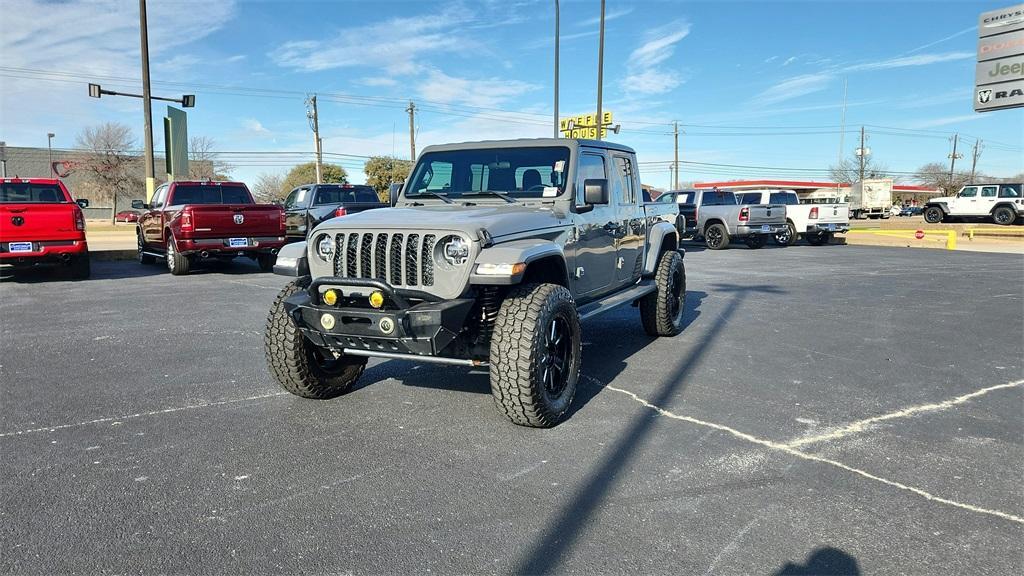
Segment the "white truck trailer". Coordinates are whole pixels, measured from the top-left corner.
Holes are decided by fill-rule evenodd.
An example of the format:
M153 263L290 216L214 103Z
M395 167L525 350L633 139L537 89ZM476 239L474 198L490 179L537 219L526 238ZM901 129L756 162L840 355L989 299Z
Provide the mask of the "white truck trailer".
M866 179L852 185L848 200L851 219L883 218L888 219L891 215L893 179Z

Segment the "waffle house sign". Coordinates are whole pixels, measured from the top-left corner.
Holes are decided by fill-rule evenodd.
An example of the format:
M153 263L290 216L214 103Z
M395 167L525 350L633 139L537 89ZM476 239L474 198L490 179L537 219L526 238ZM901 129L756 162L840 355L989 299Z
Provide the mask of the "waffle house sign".
M585 114L559 119L560 131L565 138L572 138L593 139L597 138L598 123L596 122L597 114ZM607 137L607 131L611 126L613 122L613 113L610 111L603 111L600 126L601 134L601 138Z

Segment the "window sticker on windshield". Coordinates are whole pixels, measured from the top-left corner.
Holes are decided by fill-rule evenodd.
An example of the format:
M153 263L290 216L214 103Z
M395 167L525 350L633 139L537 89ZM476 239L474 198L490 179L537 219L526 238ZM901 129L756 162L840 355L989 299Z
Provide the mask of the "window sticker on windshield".
M543 189L543 197L556 197L558 194L558 187L546 186Z
M558 172L560 173L564 171L565 164L565 160L559 160L555 162L553 170L554 172Z

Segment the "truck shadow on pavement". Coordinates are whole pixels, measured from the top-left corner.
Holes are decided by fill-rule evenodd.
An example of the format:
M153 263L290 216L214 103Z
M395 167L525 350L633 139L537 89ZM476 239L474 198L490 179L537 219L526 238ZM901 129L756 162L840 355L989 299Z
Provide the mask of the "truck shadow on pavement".
M858 563L854 557L841 550L831 547L822 547L813 551L805 564L798 564L788 563L775 572L773 576L857 576L861 573Z
M560 562L570 554L579 536L609 494L619 482L623 472L630 469L632 463L661 419L651 417L650 410L640 410L628 424L625 431L605 452L603 459L599 461L565 504L551 515L545 526L539 530L534 542L518 560L512 572L518 574L542 574L558 571ZM759 285L715 284L710 287L714 295L726 298L727 302L715 319L702 330L699 340L688 354L678 359L675 365L652 391L646 393L647 401L656 406L667 406L673 398L686 388L692 370L700 363L700 359L716 344L723 330L746 299L763 295L778 295L786 292L773 285ZM608 382L625 367L610 363L599 382ZM589 381L580 384L600 391L600 386ZM588 373L596 377L602 375L599 370Z
M139 278L158 276L172 277L166 267L161 263L143 265L136 261L99 261L92 262L90 279L73 279L70 274L70 270L61 266L44 266L14 270L10 268L0 269L0 281L24 284L31 284L66 281L79 283L100 280ZM241 275L262 274L256 264L246 261L235 263L206 263L195 267L189 272L189 276L206 276L218 274L234 276Z

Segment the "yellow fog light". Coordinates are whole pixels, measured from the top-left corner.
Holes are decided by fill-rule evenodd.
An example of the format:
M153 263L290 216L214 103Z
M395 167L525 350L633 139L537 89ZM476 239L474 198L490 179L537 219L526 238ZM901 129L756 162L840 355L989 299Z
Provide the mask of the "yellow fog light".
M338 299L338 295L337 291L333 289L329 289L323 293L323 302L328 305L335 305Z
M380 291L375 291L370 294L369 299L370 305L374 308L379 308L383 305L384 301L384 294Z

